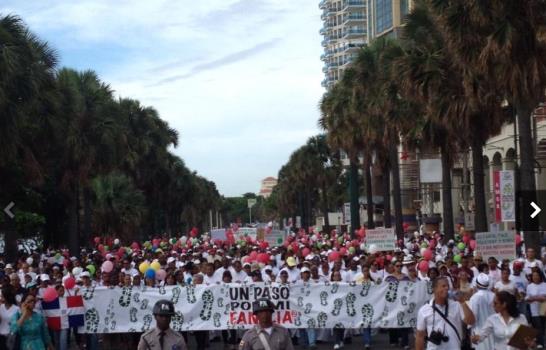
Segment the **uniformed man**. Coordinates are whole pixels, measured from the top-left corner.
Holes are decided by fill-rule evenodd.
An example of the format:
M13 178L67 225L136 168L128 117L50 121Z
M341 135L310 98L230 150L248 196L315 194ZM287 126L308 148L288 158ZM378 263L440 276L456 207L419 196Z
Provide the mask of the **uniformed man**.
M294 350L290 335L287 329L278 325L274 325L272 316L274 311L274 305L270 300L263 298L256 300L253 304L253 312L258 321L258 325L247 331L244 335L240 343L239 348L241 350Z
M156 327L144 333L141 337L138 346L138 350L187 350L186 344L182 335L170 329L170 325L171 319L174 314L174 306L172 302L168 300L160 300L154 305L153 312L156 322Z

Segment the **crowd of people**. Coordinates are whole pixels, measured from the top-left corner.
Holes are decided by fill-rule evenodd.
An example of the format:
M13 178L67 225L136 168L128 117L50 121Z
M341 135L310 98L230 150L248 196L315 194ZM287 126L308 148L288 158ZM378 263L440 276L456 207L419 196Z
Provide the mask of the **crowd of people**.
M538 252L531 248L525 249L524 242L517 238L519 259L499 261L494 257L483 257L475 252L476 244L471 233L462 231L449 241L440 233L414 232L397 241L395 250L386 252L365 244L366 229L357 230L353 236L333 230L329 233L300 230L289 234L280 246L271 246L264 240L249 236L239 236L236 229L227 231L225 239L214 239L195 230L179 238L161 238L124 245L119 239L96 237L92 248L83 249L78 257L70 256L67 250L46 249L21 255L17 261L10 262L0 257L0 349L18 341L22 349L67 349L73 335L78 348L94 349L105 348L118 341L135 348L141 334L78 334L76 330L66 329L52 331L46 327L40 304L46 289L54 287L60 297L77 294L91 286L145 286L265 282L292 284L332 281L377 284L394 281L432 281L435 297L418 311L416 328L346 330L342 329L310 329L290 330L293 343L315 349L318 342L330 342L334 349L340 349L356 335L361 334L365 348L370 348L377 332L387 332L392 346L408 349L414 333L416 349L453 349L464 343L477 349L509 349L507 342L521 324L530 325L539 332L525 346L543 348L546 319L546 285L545 281L546 249ZM197 349L206 349L212 341L223 341L227 349L237 349L242 333L234 330L212 331L184 333L184 338L194 337Z

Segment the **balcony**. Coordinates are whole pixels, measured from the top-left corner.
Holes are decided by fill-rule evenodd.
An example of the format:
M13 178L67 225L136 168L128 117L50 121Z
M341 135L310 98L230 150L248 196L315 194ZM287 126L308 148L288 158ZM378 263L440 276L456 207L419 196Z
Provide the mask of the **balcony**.
M319 8L322 9L326 8L327 4L327 0L323 0L319 2Z
M354 52L359 51L363 46L364 48L365 44L353 44L349 43L351 44L347 44L342 48L343 52L349 52L353 51Z
M343 38L348 38L361 36L366 34L366 32L364 28L357 28L359 29L354 28L353 29L349 29L344 31L343 34Z
M343 24L346 25L353 22L366 22L367 20L368 19L364 16L360 14L356 15L357 14L352 14L347 16L346 16L343 21Z
M319 30L319 34L322 35L326 35L326 34L328 30L324 27L323 27Z
M328 46L328 45L330 41L330 40L326 38L327 39L325 39L321 41L321 45L324 47Z
M343 6L343 10L351 9L356 8L362 8L366 7L366 5L365 1L361 0L348 0L344 2Z

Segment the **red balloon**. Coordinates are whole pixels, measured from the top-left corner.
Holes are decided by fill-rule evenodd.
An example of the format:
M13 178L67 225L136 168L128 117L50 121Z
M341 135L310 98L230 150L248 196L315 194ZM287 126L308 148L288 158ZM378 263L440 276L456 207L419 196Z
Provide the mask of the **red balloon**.
M476 248L476 246L477 244L475 240L471 240L469 243L470 248L473 250L477 249ZM516 243L517 241L517 237L518 237L516 234Z
M264 250L268 248L269 247L269 243L266 241L261 241L259 244L260 249L264 249Z
M516 233L515 240L517 245L521 244L522 240L521 235L517 234Z
M343 247L341 248L340 249L340 254L344 256L348 255L347 254L347 248Z
M339 252L335 251L332 251L328 256L330 262L333 262L339 260L340 256Z
M71 289L75 287L76 282L74 278L75 277L68 277L64 282L64 287L67 289Z
M139 244L137 242L133 242L131 245L131 248L134 250L139 248Z
M466 244L468 244L470 240L470 236L466 235L465 234L462 238L463 242Z
M257 261L260 263L267 265L270 261L270 257L269 254L265 253L259 253L257 257Z
M292 246L293 251L296 253L299 251L299 246L297 242L295 242L297 241L293 242L291 246Z
M98 247L99 251L103 252L104 250L104 245L103 244L99 244Z
M430 249L434 249L436 246L436 242L434 239L429 242L429 247Z
M252 251L249 255L250 260L252 261L256 261L258 254L256 251Z
M386 256L386 260L390 262L392 260L392 256L390 254Z
M430 249L426 249L423 253L423 257L426 261L430 261L432 259L433 255L432 251Z
M57 292L54 287L49 287L45 289L43 295L43 300L46 302L51 302L55 300L58 296Z
M422 273L427 273L429 268L429 264L428 261L424 261L424 260L420 262L419 261L418 268Z

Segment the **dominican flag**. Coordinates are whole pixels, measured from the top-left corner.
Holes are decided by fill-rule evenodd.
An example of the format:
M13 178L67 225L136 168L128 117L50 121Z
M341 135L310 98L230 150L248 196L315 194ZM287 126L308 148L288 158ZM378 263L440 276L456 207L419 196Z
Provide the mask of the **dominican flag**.
M68 329L74 327L79 327L84 325L84 316L85 310L82 296L69 296L67 297L58 298L50 302L42 301L42 305L43 313L46 318L46 321L49 329L54 330Z

